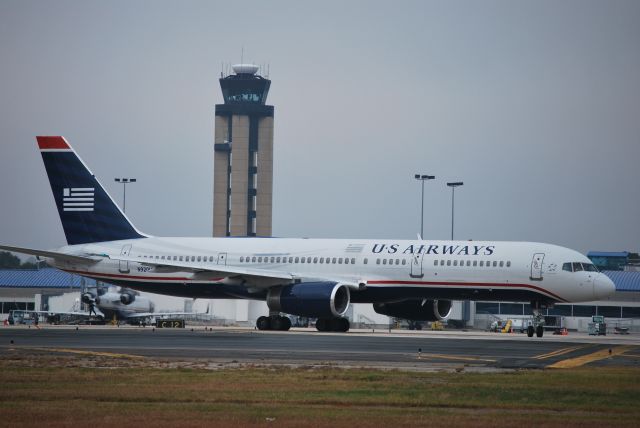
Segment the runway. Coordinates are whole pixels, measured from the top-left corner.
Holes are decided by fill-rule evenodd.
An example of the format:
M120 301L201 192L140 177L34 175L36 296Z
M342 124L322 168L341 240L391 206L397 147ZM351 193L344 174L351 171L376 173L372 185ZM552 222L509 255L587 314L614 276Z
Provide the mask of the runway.
M176 361L197 360L218 364L307 365L326 365L350 367L367 367L421 370L463 369L468 370L567 368L589 365L593 367L611 365L640 367L640 340L632 335L592 337L578 334L571 336L546 336L542 338L529 338L525 335L454 331L430 331L412 332L395 330L391 332L354 331L344 334L321 333L307 329L297 329L287 332L266 332L245 328L215 328L211 330L200 327L181 329L162 329L106 326L57 327L44 326L39 329L20 326L0 328L0 350L17 352L35 349L52 353L73 353L132 358L143 357L149 361L170 360Z

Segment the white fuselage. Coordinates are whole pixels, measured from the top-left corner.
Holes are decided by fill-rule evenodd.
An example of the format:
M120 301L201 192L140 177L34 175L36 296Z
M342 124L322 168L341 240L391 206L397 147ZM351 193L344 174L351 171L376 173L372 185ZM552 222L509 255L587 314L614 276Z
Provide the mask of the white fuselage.
M331 239L242 238L159 238L152 237L63 247L59 251L69 254L91 254L103 259L90 266L68 262L53 263L58 268L111 283L156 293L195 297L264 299L266 290L270 287L317 280L327 280L345 283L352 289L352 302L373 302L418 298L486 300L565 302L593 301L610 294L614 291L613 283L604 275L594 270L566 270L566 263L582 264L586 267L593 265L584 255L566 248L549 244L525 242ZM216 266L224 267L224 272L215 272Z

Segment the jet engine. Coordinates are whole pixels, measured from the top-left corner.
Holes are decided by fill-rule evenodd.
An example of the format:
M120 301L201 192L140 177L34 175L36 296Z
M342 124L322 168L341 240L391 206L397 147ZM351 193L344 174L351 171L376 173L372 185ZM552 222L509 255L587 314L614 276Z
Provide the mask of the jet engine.
M340 317L345 314L350 303L350 293L347 286L336 282L308 282L269 289L267 296L267 304L270 310L306 317L330 318L335 317Z
M81 299L82 303L86 304L91 305L96 303L96 297L91 293L87 292L82 294Z
M126 292L120 294L120 302L125 305L128 305L135 301L135 294Z
M411 299L398 302L388 303L377 303L373 304L373 308L377 313L393 317L417 321L438 321L446 319L450 315L453 303L449 300L437 300L415 299Z

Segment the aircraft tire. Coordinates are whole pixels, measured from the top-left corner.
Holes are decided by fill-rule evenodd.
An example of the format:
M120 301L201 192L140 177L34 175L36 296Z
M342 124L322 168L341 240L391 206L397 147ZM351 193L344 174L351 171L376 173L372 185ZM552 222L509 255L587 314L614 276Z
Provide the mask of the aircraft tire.
M340 328L336 330L342 332L346 332L348 331L350 327L350 323L348 319L344 318L340 318L339 327Z
M530 325L530 326L527 327L527 336L529 337L533 337L534 333L534 327Z
M278 317L273 317L270 321L272 330L281 331L287 331L289 330L291 326L291 322L289 318L284 316L276 316Z
M262 316L257 319L256 323L256 327L260 330L270 330L271 326L271 322L269 318L265 316Z
M291 325L291 321L289 317L282 317L283 321L282 331L286 331L290 330L292 323Z
M536 336L540 338L541 337L543 337L544 330L543 326L540 325L536 327Z
M322 318L318 318L316 322L316 329L321 332L325 332L330 330L329 329L330 325L329 320Z

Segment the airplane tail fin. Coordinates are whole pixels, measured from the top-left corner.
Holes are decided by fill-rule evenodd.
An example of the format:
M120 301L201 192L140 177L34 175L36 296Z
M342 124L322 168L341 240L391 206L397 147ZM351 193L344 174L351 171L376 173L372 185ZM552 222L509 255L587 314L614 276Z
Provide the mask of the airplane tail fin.
M135 228L107 193L95 177L62 136L38 136L36 138L39 146L68 244L72 245L96 242L139 238L146 237Z

